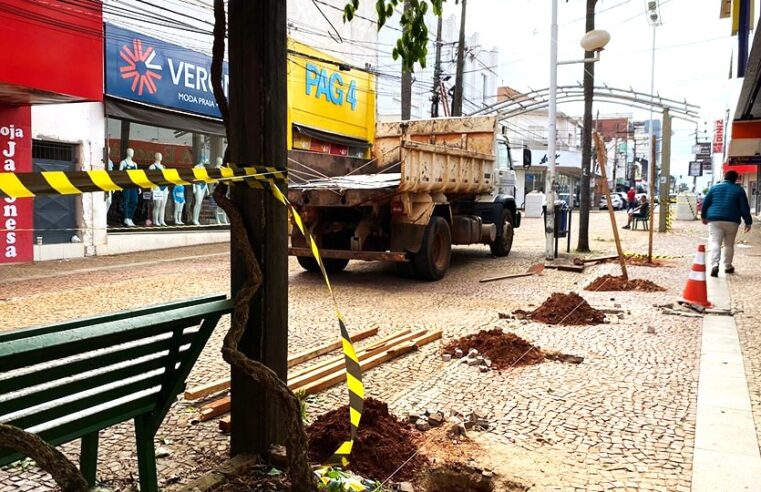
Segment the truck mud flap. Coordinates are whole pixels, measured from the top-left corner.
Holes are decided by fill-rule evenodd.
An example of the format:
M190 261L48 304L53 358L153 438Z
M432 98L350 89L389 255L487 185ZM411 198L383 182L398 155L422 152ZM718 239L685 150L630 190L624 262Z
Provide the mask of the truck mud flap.
M422 245L426 224L396 223L391 223L391 235L390 246L392 251L406 251L412 253L417 253L420 249Z

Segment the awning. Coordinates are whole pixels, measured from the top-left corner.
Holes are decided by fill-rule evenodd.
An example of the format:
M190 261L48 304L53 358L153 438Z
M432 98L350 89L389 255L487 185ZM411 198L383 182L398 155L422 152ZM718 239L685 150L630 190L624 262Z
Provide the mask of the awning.
M105 111L107 116L144 124L176 130L181 130L189 132L210 135L225 136L226 132L221 120L174 111L128 101L108 96L105 99Z
M732 128L731 139L729 143L728 156L728 162L733 165L740 164L756 164L761 163L761 120L750 121L733 121Z
M761 88L761 37L758 30L756 30L740 95L731 130L731 137L728 147L728 165L725 169L734 169L739 172L748 171L737 165L756 165L761 163L761 100L758 96Z
M340 145L355 147L362 149L368 149L371 145L367 141L335 134L297 124L292 126L300 133L306 136L325 142Z

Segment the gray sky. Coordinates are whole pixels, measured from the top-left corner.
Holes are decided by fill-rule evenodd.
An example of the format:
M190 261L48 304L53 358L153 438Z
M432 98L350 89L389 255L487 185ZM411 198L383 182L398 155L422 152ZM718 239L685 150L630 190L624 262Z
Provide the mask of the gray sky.
M730 19L719 19L719 0L660 0L663 25L657 28L655 90L665 97L681 100L685 98L691 103L701 106L702 120L709 122L709 134L713 126L713 120L722 118L727 107L734 109L740 81L728 79L731 54L736 47L736 38L730 38ZM479 31L485 48L496 46L500 51L499 75L503 83L519 90L546 88L549 80L550 0L470 0L468 4L467 31ZM642 92L650 92L652 31L644 14L646 7L646 0L598 0L596 28L610 31L611 41L596 68L596 83L605 83L612 87L629 88ZM559 60L579 59L584 55L578 43L584 32L585 0L559 0ZM675 119L674 126L676 133L673 142L673 175L685 174L694 138L694 126ZM573 84L583 79L583 65L559 66L558 84ZM635 118L648 118L648 112L615 105L596 104L601 114L621 112L634 114ZM582 114L583 106L579 104L560 105L560 110L573 115ZM450 0L447 12L458 7Z

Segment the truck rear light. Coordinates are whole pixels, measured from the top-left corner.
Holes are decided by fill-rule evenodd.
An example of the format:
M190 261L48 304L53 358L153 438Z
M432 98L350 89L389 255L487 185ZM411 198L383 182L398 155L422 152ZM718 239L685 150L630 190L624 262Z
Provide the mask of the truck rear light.
M391 214L394 215L406 215L404 208L403 202L399 201L392 201L391 204Z

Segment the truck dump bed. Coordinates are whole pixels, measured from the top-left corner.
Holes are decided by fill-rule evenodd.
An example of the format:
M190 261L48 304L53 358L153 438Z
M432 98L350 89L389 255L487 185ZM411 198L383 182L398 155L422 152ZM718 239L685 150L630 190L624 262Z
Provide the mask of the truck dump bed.
M496 117L440 118L436 119L377 123L375 142L373 148L373 159L364 167L344 176L332 176L291 185L293 192L318 192L322 190L345 192L351 190L376 190L384 193L419 192L454 194L488 193L492 190L494 177L494 154Z

